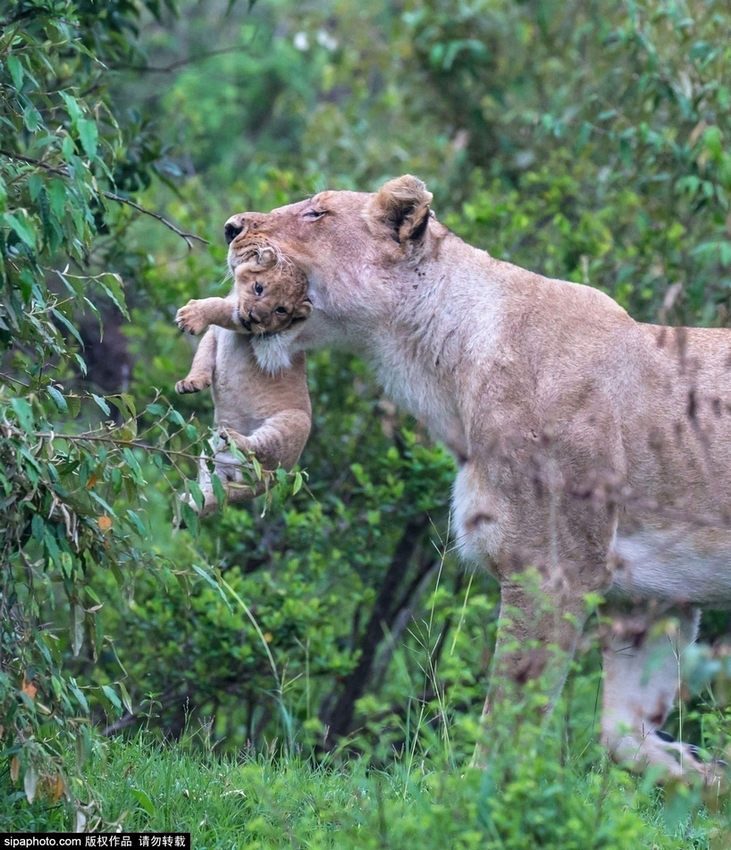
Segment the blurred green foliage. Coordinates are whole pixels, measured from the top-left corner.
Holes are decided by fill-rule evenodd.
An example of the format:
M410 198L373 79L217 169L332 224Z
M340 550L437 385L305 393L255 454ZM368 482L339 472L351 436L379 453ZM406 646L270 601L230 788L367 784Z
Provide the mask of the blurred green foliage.
M231 3L226 0L105 3L25 0L0 6L0 235L1 242L0 495L0 762L15 793L78 800L80 793L60 754L77 741L80 761L91 746L90 720L112 733L140 726L175 737L192 724L205 724L219 748L259 750L273 740L288 751L351 745L387 757L417 758L412 729L432 729L457 764L468 758L490 658L497 599L490 579L461 572L452 551L447 510L453 470L448 454L385 401L361 362L325 351L309 357L314 430L302 459L307 485L297 493L288 475L264 498L174 533L172 521L211 416L208 395L170 399L173 383L186 372L192 350L172 324L175 308L190 298L226 289L222 224L233 211L272 208L326 187L375 189L381 180L410 170L428 181L439 217L473 244L537 271L602 287L642 320L728 325L731 287L729 112L727 10L721 1L607 3L547 0L430 0ZM705 713L685 717L685 735L722 749L728 672L709 649L694 666ZM597 682L590 677L565 735L592 740ZM530 806L532 755L508 775L516 812ZM706 633L710 642L728 630L728 617L719 613Z

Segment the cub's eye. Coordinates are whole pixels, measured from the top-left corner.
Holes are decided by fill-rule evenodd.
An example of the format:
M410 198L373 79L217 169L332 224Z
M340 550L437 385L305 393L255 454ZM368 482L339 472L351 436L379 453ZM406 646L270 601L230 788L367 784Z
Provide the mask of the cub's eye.
M275 311L276 313L281 314L287 314L287 310L286 308L282 306L278 306Z
M253 287L253 290L256 295L260 295L264 292L263 287L260 283L256 282Z
M303 213L303 217L312 220L316 220L320 218L325 214L325 210L311 209L313 208L307 210Z

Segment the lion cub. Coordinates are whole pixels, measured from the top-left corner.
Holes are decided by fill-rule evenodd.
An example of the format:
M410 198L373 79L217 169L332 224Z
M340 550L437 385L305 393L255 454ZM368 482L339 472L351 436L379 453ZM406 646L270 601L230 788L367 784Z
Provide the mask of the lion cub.
M269 249L259 247L241 261L234 271L235 285L228 297L191 300L176 312L176 324L185 331L196 335L208 327L197 349L188 375L176 383L176 393L192 393L211 386L214 403L214 424L220 430L213 461L213 471L221 480L229 502L237 502L252 498L265 490L265 483L245 484L239 462L228 446L232 443L240 452L253 454L264 470L274 470L280 465L288 470L296 464L309 435L311 424L311 405L306 383L306 362L303 352L294 356L289 368L272 375L262 370L255 359L251 344L251 335L279 332L308 317L312 308L307 296L307 279L301 271ZM202 516L209 515L218 505L206 459L201 458L198 483L204 496Z

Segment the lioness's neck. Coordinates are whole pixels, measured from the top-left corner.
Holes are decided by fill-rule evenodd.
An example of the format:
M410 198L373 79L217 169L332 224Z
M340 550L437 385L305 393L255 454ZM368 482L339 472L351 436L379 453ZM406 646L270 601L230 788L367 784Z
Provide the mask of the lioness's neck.
M460 378L464 359L472 357L471 350L480 350L481 358L489 359L499 337L501 292L491 281L488 269L494 262L487 254L452 237L459 247L456 258L451 252L449 270L445 273L444 263L431 258L417 265L400 280L400 296L380 333L375 334L378 374L386 389L412 413L426 423L434 437L452 445L466 420L470 399L464 397ZM475 271L484 265L484 286L475 291ZM467 452L465 447L452 446L457 453Z

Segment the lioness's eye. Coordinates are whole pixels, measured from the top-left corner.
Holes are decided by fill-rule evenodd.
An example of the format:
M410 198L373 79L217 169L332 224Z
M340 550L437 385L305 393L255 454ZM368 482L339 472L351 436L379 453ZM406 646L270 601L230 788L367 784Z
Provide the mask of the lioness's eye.
M286 308L282 306L280 306L276 308L275 312L279 314L286 314L287 312Z
M253 291L254 291L256 295L261 295L263 292L263 287L260 283L256 282L253 287Z
M325 210L309 209L303 213L303 217L313 220L319 219L321 217L325 214Z

